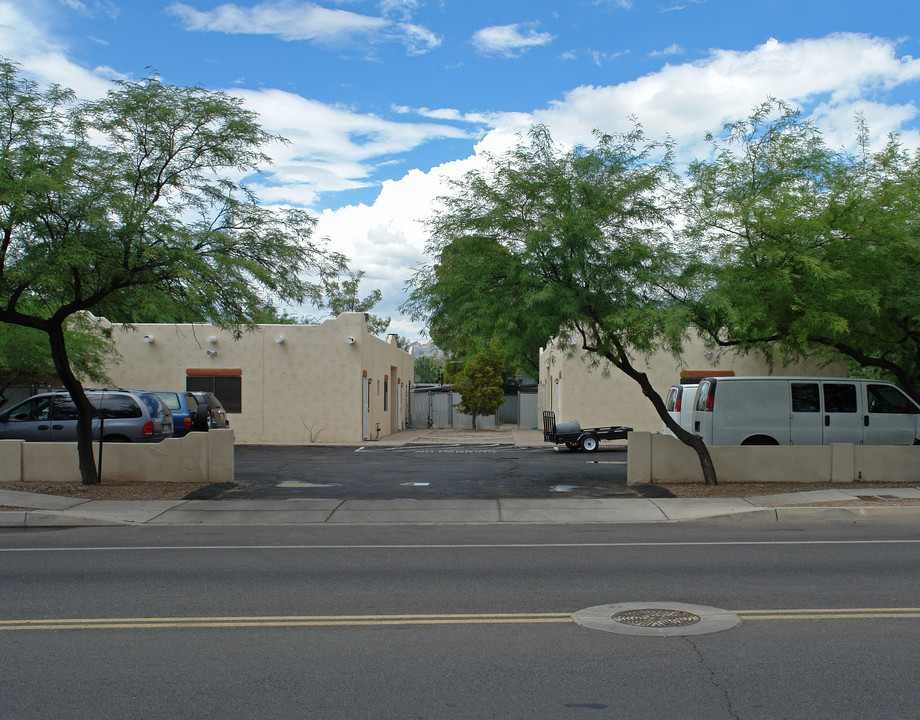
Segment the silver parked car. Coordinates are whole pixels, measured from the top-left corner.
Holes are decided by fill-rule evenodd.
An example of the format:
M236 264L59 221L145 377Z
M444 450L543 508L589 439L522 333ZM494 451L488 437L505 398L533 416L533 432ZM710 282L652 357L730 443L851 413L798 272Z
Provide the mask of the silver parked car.
M93 423L93 439L111 442L158 442L173 435L173 421L169 409L154 393L119 390L92 390L85 393L95 409ZM67 392L52 392L36 395L0 413L0 439L17 439L38 442L76 441L77 409Z

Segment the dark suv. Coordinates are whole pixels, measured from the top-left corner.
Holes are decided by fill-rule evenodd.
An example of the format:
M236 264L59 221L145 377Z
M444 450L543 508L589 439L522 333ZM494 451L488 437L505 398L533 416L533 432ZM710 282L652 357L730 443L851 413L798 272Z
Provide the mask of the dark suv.
M198 404L191 393L178 391L152 391L169 409L173 418L173 437L182 437L194 429L196 415Z
M214 428L228 428L230 423L223 406L215 395L211 392L191 391L184 394L192 397L197 405L197 409L193 413L193 430L206 430Z
M173 415L174 429L174 436L179 437L186 435L189 431L206 431L211 428L221 428L230 426L225 410L220 402L213 393L196 391L153 391L166 405Z
M85 393L95 409L93 423L93 439L111 442L158 442L173 435L173 423L171 412L154 393L119 390L90 390ZM0 439L17 439L42 442L76 441L77 409L67 392L50 392L36 395L0 413Z

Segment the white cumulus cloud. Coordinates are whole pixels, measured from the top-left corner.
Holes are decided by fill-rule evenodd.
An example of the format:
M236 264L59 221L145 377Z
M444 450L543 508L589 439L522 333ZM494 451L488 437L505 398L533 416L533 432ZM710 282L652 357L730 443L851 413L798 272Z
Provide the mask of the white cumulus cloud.
M550 44L554 38L551 34L538 32L533 26L518 23L506 25L486 27L476 31L472 37L472 42L481 53L488 54L496 54L508 57L515 57L530 49Z

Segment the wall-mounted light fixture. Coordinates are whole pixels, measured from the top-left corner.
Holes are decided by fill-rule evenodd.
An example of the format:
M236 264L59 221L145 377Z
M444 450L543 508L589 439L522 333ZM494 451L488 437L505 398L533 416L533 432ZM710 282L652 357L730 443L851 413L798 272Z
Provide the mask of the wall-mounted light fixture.
M274 342L278 344L282 344L285 342L285 338L283 336L279 335L274 337Z
M151 335L144 335L143 338L143 342L150 344L153 344L155 341L155 337Z
M353 344L356 342L354 337L349 337L345 340L349 344Z
M215 344L217 341L217 337L215 336L209 335L204 338L207 343L211 344Z

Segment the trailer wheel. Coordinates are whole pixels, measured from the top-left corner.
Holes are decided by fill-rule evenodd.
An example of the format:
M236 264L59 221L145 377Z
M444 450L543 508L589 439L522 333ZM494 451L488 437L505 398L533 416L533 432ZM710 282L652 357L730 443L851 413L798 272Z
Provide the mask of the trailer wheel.
M566 440L565 445L569 450L574 450L572 451L579 449L579 443L577 442L571 441L567 441Z
M598 449L599 441L597 437L593 435L585 435L581 440L581 447L583 451L590 452L594 452Z

